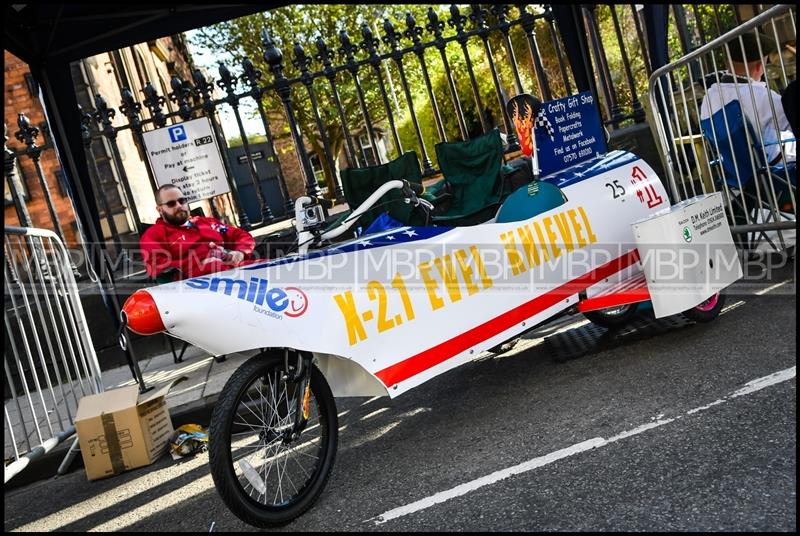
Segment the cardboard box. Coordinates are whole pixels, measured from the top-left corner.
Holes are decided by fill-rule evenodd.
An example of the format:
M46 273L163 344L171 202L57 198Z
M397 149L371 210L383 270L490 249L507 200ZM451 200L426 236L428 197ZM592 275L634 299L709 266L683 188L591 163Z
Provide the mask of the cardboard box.
M137 385L111 390L95 395L85 396L80 400L75 420L75 426L88 479L94 480L114 475L130 469L148 465L164 453L174 430L165 398L174 381L159 389L140 394Z

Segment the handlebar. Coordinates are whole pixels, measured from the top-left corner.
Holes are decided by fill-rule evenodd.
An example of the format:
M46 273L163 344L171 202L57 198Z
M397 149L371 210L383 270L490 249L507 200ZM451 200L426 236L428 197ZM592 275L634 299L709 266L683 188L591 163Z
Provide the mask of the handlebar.
M418 195L424 193L424 187L423 185L404 180L404 189L410 189L414 193Z
M401 189L407 203L412 203L416 206L422 205L428 210L432 210L432 205L424 199L417 198L417 194L424 191L423 186L406 180L392 180L383 184L364 201L360 206L356 207L348 217L337 227L315 237L311 230L303 226L301 222L301 215L307 206L330 201L307 196L300 197L295 201L296 223L298 234L298 247L301 254L306 251L310 242L315 241L336 238L345 232L365 213L370 209L389 191L395 189Z

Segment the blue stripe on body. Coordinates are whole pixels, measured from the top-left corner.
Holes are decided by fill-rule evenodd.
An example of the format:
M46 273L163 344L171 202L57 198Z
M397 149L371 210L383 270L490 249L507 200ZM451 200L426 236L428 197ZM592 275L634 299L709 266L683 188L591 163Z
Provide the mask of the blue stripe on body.
M360 251L381 247L415 242L432 238L451 231L454 227L403 227L368 235L321 250L311 251L307 255L299 256L285 257L259 264L250 265L242 267L243 270L253 270L324 257L330 255Z
M632 153L620 150L616 150L570 167L553 174L543 177L541 179L562 189L611 170L632 163L640 158Z

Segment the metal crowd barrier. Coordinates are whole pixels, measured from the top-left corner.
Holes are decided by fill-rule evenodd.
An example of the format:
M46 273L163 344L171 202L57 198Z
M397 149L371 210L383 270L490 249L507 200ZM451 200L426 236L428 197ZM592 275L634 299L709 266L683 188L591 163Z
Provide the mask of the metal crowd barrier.
M746 54L741 35L750 34L755 38L768 86L779 95L796 74L796 60L787 61L781 53L775 65L764 61L765 44L756 32L770 37L780 44L779 32L796 37L794 6L780 5L769 9L745 23L677 60L653 72L649 80L649 96L651 123L659 143L674 202L713 192L722 192L731 229L741 249L782 251L793 250L796 227L796 193L794 163L785 144L767 138L759 125L769 125L784 138L795 138L777 119L783 113L781 100L766 99L770 109L757 105L754 81L749 76L733 78L734 68L731 53L734 47L751 62L760 58ZM756 111L753 120L748 120L747 112L741 113L748 124L738 124L734 112L719 113L703 125L703 107L707 117L727 104L728 98L738 99L740 107ZM736 97L723 97L723 91L713 90L706 100L706 92L716 84L724 84L735 89ZM780 150L777 156L767 157L771 146Z
M74 434L74 419L80 397L103 392L100 369L79 297L67 250L56 234L49 230L6 226L4 231L5 277L4 315L6 335L4 354L5 388L5 483L32 462ZM77 452L77 437L58 472L63 473Z

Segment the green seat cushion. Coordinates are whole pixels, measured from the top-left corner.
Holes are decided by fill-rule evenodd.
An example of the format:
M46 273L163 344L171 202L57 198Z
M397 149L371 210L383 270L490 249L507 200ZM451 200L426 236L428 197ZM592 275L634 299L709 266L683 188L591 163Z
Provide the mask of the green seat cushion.
M503 160L503 149L499 131L495 129L488 133L468 141L437 143L436 150L440 168L451 193L450 206L446 214L434 218L435 221L450 221L484 212L486 208L498 203L502 194L501 167Z
M403 180L422 185L422 179L418 159L415 152L409 151L388 163L360 168L349 168L341 171L341 176L345 197L351 210L355 210L359 206L382 185L391 180ZM399 190L393 190L384 195L375 206L359 218L358 224L367 228L382 212L389 212L390 216L408 225L419 224L420 216L414 212L413 207L403 201L403 193Z

